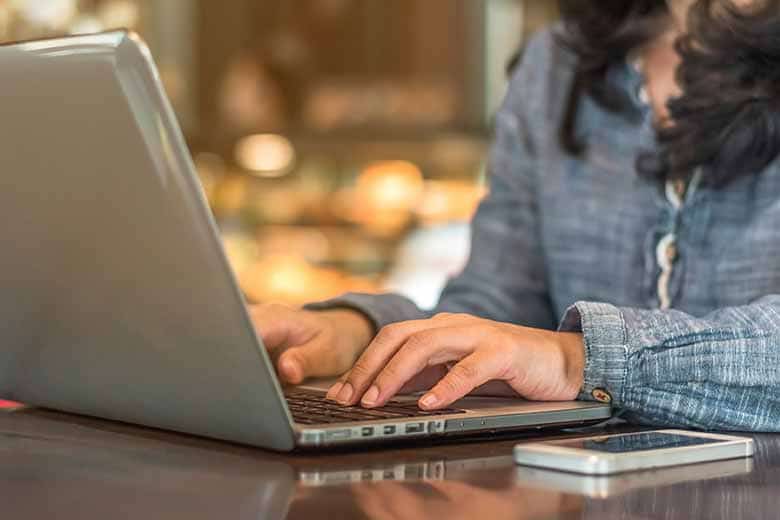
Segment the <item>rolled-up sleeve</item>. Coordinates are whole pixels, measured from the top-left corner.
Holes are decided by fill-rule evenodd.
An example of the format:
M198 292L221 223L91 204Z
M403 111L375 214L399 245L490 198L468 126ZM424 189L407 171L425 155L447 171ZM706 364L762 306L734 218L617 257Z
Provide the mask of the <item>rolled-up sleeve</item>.
M758 431L780 431L780 296L767 296L748 305L721 309L699 318L679 311L620 308L604 303L578 302L567 311L559 327L562 332L583 332L586 353L585 381L580 398L588 401L607 394L615 407L624 411L626 417L637 422L707 429Z
M305 309L314 311L331 310L336 308L349 309L359 312L369 319L374 326L375 332L388 324L415 319L422 319L430 317L430 313L423 311L411 300L401 295L395 294L372 294L348 293L341 296L321 302L310 303L304 306Z

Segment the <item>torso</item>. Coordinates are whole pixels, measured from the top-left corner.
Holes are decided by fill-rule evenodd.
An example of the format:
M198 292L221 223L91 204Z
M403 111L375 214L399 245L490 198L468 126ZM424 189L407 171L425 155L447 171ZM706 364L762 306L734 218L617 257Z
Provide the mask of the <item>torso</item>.
M572 74L571 58L550 42L547 59L553 64L545 78L526 95L540 100L525 106L534 107L526 120L542 122L532 130L537 162L540 238L548 271L549 286L555 313L559 316L575 301L598 301L639 308L660 308L658 281L661 271L658 261L658 243L671 232L675 235L677 253L668 282L671 307L699 316L721 307L746 304L767 294L780 293L780 219L780 167L775 163L762 173L733 182L724 189L714 189L705 182L678 208L671 202L663 182L637 176L634 162L640 150L656 146L652 108L638 103L638 117L609 113L588 99L583 101L578 125L587 139L587 152L577 159L562 152L558 139L558 124ZM642 82L637 72L627 64L615 70L612 77L627 89L638 89Z

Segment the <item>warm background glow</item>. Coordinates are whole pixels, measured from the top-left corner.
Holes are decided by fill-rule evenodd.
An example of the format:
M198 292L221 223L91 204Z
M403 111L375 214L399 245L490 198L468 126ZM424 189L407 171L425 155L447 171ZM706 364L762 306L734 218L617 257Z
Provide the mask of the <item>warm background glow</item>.
M126 28L138 31L149 44L192 151L197 172L223 234L226 251L248 300L296 303L327 298L346 291L399 290L427 308L434 304L445 279L461 269L469 248L468 222L484 192L484 169L492 116L506 88L506 63L530 32L552 18L554 2L543 0L395 0L389 1L337 0L0 0L0 42Z

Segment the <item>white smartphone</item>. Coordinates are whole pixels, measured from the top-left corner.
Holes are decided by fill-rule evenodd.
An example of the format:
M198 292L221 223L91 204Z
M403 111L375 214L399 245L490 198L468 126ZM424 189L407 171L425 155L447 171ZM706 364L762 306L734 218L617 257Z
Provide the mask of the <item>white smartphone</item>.
M698 482L750 474L753 470L753 458L744 458L707 462L690 465L658 468L608 475L588 475L524 466L517 466L515 475L517 487L553 490L570 494L584 495L591 498L604 499L622 495L639 489L661 487L687 482Z
M754 451L752 438L677 430L656 430L640 432L599 436L580 439L521 444L514 447L514 459L516 464L591 475L605 475L639 470L736 458L751 457Z

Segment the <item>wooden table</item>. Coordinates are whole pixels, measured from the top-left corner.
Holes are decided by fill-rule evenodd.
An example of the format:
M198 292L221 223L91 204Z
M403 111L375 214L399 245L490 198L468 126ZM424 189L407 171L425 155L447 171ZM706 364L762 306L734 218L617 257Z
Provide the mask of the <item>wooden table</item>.
M512 445L534 438L527 435L465 443L401 446L357 452L282 455L263 450L43 410L26 409L0 413L0 499L2 519L55 518L59 520L78 519L291 519L477 519L482 520L556 518L587 519L780 519L780 435L756 435L757 455L753 460L737 460L601 479L518 468L511 462Z

